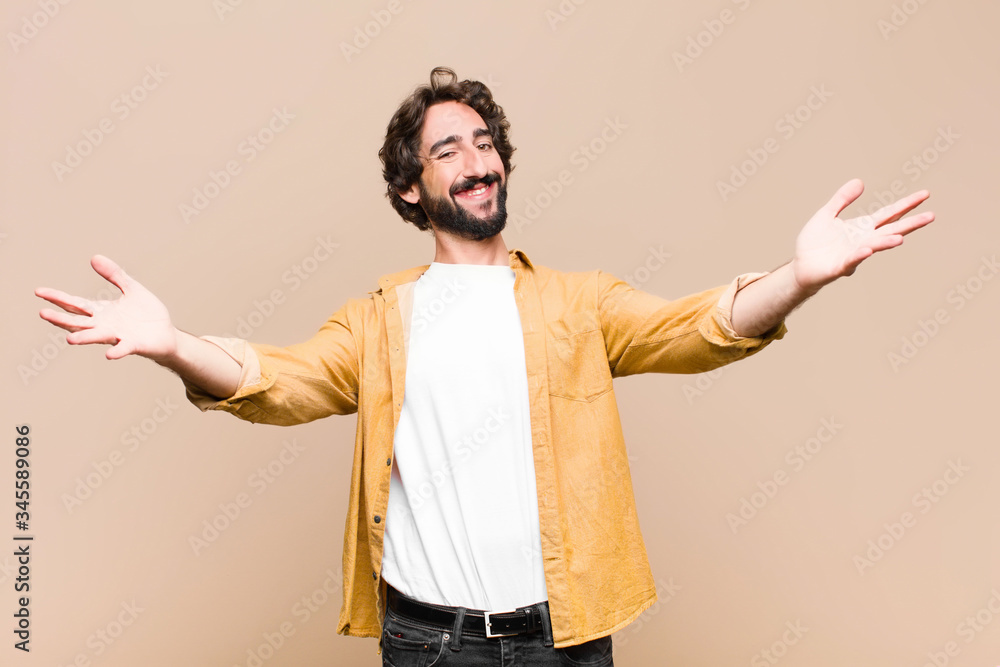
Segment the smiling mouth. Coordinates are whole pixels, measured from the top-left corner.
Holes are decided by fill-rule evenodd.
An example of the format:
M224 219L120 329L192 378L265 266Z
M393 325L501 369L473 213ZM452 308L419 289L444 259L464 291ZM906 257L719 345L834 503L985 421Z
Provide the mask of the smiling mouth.
M481 201L489 198L495 190L495 182L488 185L482 185L476 188L462 191L455 193L454 197L472 201Z

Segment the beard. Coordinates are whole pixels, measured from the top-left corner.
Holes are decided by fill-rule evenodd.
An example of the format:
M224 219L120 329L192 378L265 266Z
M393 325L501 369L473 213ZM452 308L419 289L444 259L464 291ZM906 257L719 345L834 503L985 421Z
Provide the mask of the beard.
M436 230L447 232L469 240L479 241L498 235L505 227L507 215L506 208L506 184L497 173L491 172L482 178L463 181L452 187L448 197L435 198L425 189L422 179L419 184L421 205ZM484 218L478 217L469 212L454 199L455 193L473 188L478 182L488 186L494 183L498 183L496 198L496 211L491 215ZM487 201L474 206L484 209L491 204Z

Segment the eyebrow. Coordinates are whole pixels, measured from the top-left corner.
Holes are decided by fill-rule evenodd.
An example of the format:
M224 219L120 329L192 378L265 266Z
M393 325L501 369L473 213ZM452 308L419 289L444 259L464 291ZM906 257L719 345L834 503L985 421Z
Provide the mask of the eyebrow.
M433 155L440 149L449 144L461 142L461 137L457 135L451 135L434 143L430 148L428 152L429 155ZM483 136L491 136L490 131L486 128L476 128L473 133L473 140Z

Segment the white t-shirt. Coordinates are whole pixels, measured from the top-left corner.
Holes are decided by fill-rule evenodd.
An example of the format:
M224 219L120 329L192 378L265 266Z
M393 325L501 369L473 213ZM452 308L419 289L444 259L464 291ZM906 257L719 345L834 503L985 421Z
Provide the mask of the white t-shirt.
M513 290L515 275L509 266L432 263L414 286L404 399L396 432L386 523L382 574L388 583L404 594L424 602L486 610L509 610L547 600L542 559L522 328Z

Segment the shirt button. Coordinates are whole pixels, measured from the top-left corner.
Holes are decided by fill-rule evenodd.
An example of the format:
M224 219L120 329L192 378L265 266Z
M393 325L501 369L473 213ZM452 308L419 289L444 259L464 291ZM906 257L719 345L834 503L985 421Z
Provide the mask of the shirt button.
M386 463L387 466L391 465L391 458L387 458Z
M379 515L375 515L374 518L374 522L377 524L381 522L381 518Z
M377 573L373 571L372 576L373 574L373 579L378 579L378 575Z

